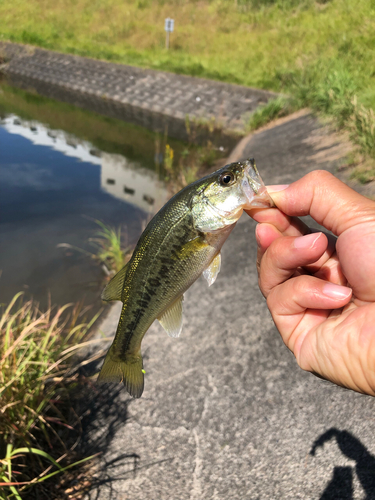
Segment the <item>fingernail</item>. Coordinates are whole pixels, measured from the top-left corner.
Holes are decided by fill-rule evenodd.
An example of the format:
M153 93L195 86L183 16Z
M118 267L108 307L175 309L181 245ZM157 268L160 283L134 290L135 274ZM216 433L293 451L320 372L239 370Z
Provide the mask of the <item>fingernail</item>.
M337 300L342 299L349 298L347 297L351 296L352 291L350 288L330 283L328 283L324 285L323 290L323 294L330 298L337 299Z
M322 233L313 233L304 236L298 237L295 239L293 244L295 248L300 249L308 249L313 248L314 244L318 240Z
M268 192L270 193L282 191L288 188L290 186L286 184L284 185L274 185L266 186Z

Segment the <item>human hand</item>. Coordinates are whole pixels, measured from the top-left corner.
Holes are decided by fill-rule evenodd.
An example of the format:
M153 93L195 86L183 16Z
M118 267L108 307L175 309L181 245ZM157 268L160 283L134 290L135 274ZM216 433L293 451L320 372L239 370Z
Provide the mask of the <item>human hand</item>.
M252 217L261 224L257 226L259 287L265 297L275 323L287 347L293 352L300 367L335 383L359 392L375 395L375 203L355 192L328 172L314 171L282 190L278 187L268 189L277 207L273 209L248 211ZM295 216L309 215L338 238L312 230Z

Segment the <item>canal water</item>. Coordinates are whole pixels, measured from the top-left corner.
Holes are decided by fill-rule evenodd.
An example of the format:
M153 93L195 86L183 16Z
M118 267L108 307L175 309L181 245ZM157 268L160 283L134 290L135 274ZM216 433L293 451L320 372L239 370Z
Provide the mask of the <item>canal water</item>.
M95 251L90 240L99 228L94 220L99 220L109 226L121 228L124 246L135 244L146 222L167 200L167 190L155 170L155 144L156 136L147 131L89 113L1 85L0 93L0 303L8 303L17 292L24 291L27 298L33 297L44 309L50 300L53 305L82 301L86 304L99 304L104 275L100 266L86 254L71 247L91 252Z
M190 153L200 151L201 144L194 149L194 139L188 144L169 137L166 129L158 134L137 126L10 86L7 82L0 80L0 303L7 304L17 292L24 291L26 299L33 298L43 310L49 303L59 305L82 302L86 305L94 305L93 311L101 304L100 294L105 283L103 269L88 253L96 251L91 241L99 229L97 220L108 226L121 229L123 247L133 247L149 219L167 201L169 192L160 174L164 150L173 151L173 161L190 158ZM219 135L204 153L209 158L213 153L222 156L228 151L228 145L218 147L225 138ZM197 130L190 124L191 136L197 138Z

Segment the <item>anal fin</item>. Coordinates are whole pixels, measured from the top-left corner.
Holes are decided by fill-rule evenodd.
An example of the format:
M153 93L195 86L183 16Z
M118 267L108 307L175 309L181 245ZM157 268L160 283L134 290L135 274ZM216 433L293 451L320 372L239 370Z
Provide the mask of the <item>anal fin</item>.
M158 319L161 325L166 331L169 336L175 338L180 336L182 330L183 312L182 301L183 303L183 296L181 296L167 309L164 312Z

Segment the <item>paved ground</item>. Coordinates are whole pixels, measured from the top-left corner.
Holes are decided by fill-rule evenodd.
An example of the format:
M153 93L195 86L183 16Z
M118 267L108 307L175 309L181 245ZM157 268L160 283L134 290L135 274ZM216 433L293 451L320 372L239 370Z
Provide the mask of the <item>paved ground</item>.
M222 270L215 285L209 289L202 278L186 293L184 328L180 339L172 339L155 323L143 341L146 375L144 396L138 400L131 400L121 388L100 391L91 407L91 416L84 422L87 451L101 451L92 490L86 499L151 500L305 499L328 500L375 499L375 399L344 390L300 370L291 354L282 343L258 288L255 266L256 246L253 221L244 216L224 246ZM240 157L255 156L261 174L266 183L287 183L318 167L334 171L346 149L308 114L300 113L293 119L256 134L236 152ZM118 303L102 327L108 333L114 333L119 312Z
M169 135L179 138L186 138L185 117L208 119L212 118L227 130L243 130L245 119L260 103L264 103L275 94L257 89L164 72L105 62L87 58L54 52L29 46L0 42L0 64L2 55L5 62L0 69L6 74L15 85L28 89L34 88L38 93L144 126L149 129L162 130L167 126Z

